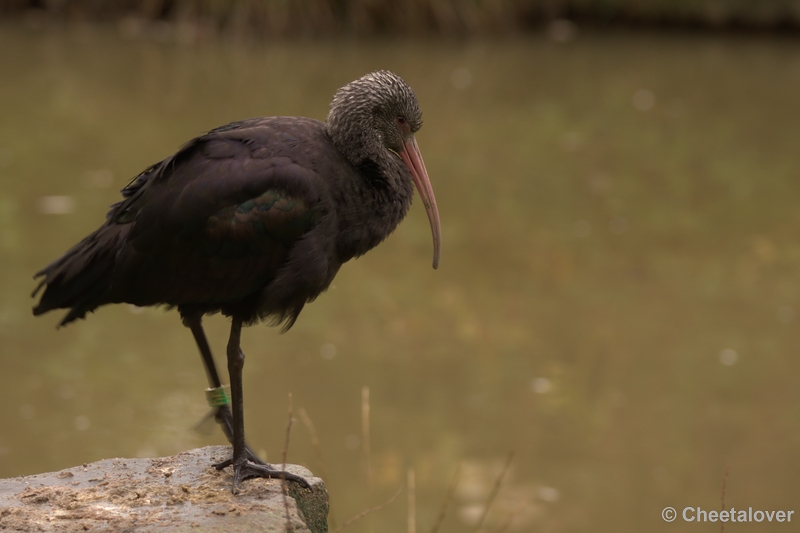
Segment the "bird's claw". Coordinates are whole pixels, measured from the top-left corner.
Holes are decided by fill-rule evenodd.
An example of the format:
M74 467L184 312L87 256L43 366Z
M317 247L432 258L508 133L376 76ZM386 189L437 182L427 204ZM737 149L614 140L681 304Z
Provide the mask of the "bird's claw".
M258 477L287 480L295 482L299 484L304 488L311 489L310 484L302 477L287 471L278 470L269 464L258 464L248 460L235 464L233 459L229 459L213 465L217 470L221 470L229 466L233 466L233 475L232 492L238 495L238 488L241 482L247 479Z

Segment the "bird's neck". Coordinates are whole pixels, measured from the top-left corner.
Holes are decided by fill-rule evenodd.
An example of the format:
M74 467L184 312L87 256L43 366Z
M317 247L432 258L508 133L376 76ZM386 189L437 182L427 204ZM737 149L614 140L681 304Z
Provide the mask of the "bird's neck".
M356 177L351 183L349 193L343 193L337 199L340 234L337 244L338 254L342 262L362 255L376 246L392 233L408 212L413 196L413 183L409 171L398 157L388 153L385 157L378 157L378 161L367 159L358 164Z

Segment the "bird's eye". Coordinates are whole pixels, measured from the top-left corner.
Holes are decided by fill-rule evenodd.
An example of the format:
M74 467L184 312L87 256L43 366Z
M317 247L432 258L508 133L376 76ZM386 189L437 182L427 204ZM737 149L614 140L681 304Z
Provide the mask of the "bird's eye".
M404 117L400 116L398 118L397 116L397 121L398 125L404 125L406 124L406 120Z

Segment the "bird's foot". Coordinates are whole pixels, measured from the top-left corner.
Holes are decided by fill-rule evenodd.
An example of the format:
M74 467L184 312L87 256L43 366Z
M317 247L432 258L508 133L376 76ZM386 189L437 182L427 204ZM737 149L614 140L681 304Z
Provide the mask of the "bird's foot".
M311 489L310 484L302 477L287 471L283 471L276 468L272 465L264 463L261 464L246 460L236 463L233 458L221 462L214 465L217 470L221 470L229 466L233 466L233 475L232 492L238 495L238 488L241 482L247 479L257 477L279 479L283 479L295 482L299 484L304 488Z
M216 407L214 414L215 419L222 428L223 432L231 445L233 442L233 423L231 410L227 404L222 406ZM263 461L247 446L245 446L245 450L248 460L253 463L260 465L269 465ZM227 466L231 464L230 460L225 466Z

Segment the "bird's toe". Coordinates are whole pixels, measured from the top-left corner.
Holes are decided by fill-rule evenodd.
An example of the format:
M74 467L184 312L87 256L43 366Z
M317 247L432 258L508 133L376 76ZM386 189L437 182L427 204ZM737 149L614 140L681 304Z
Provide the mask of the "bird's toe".
M300 476L284 470L281 470L269 464L258 464L248 460L240 463L234 463L233 459L230 459L214 465L218 470L231 466L233 467L233 475L232 492L236 494L242 481L249 479L258 477L263 478L280 479L290 481L297 483L306 489L312 489L307 480Z

